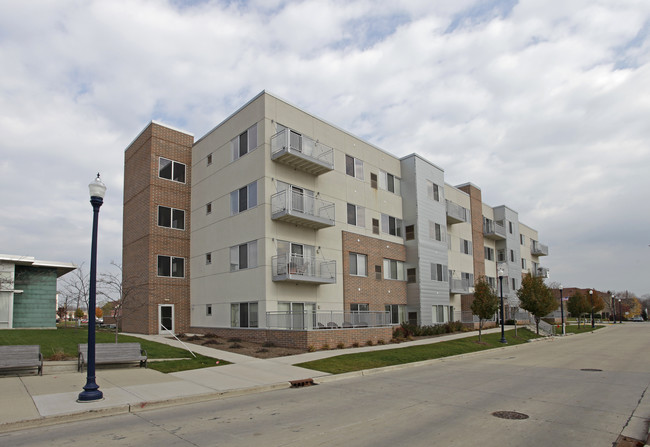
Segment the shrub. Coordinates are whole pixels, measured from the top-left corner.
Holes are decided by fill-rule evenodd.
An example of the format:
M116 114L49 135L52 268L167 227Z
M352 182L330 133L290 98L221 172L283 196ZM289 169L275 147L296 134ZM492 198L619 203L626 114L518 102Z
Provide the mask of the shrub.
M64 349L58 348L53 353L48 359L48 360L55 361L61 361L66 359L66 356L63 350Z
M205 338L219 338L219 336L217 334L209 332L204 335Z
M374 342L372 340L368 340L366 343L367 346L373 346L374 344Z
M359 342L354 342L352 345L352 347L357 348L360 346Z
M197 341L202 339L203 337L197 335L193 335L189 337L187 337L187 341Z
M238 343L234 343L230 345L229 348L234 349L239 349L243 347L241 344Z
M330 348L329 344L325 343L327 344L324 344L321 348L321 350L329 350Z
M222 345L223 343L217 340L213 339L208 339L203 342L202 345Z
M238 337L233 337L228 339L228 342L234 343L238 343L242 342L242 339Z
M383 339L379 339L377 342L378 345L385 345L386 343Z
M316 350L315 346L311 345L309 345L307 349L309 353L310 352L315 352Z
M400 326L401 327L396 327L393 331L393 339L401 339L406 338L406 334L407 335L404 329Z
M338 350L339 349L343 349L345 348L345 344L343 342L339 342L337 345Z

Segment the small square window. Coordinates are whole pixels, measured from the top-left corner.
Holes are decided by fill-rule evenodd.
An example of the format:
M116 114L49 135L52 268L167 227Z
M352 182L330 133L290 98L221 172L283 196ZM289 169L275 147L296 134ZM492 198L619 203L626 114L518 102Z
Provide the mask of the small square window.
M405 228L405 236L406 240L411 240L415 239L415 234L414 225L407 225Z

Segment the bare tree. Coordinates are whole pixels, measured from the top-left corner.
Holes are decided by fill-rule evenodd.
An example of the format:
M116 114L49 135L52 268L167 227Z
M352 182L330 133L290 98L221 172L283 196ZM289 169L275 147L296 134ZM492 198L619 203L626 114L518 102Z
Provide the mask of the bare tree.
M138 305L136 296L144 290L146 290L146 285L139 284L133 285L127 284L124 280L122 265L111 260L111 264L114 268L113 272L101 273L98 282L98 294L106 298L108 304L110 304L112 309L112 315L115 319L115 342L118 343L118 335L123 316L123 311L126 304L132 310L141 306L142 304Z
M89 290L89 275L85 271L83 262L77 269L71 272L62 280L63 288L61 293L67 306L71 303L76 303L77 310L84 307L88 310Z

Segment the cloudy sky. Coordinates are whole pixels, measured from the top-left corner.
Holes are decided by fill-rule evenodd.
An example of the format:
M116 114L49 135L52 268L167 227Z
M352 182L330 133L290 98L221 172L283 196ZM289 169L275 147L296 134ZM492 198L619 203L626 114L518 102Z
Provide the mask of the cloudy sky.
M89 263L92 215L87 186L98 170L109 188L100 215L100 268L121 259L123 152L130 142L152 119L189 131L198 139L236 109L264 89L398 156L417 152L445 169L446 181L454 185L470 181L482 189L483 201L493 206L504 204L519 212L520 220L539 231L541 241L551 248L542 265L551 269L551 280L571 286L650 293L650 4L649 0L362 1L312 0L194 1L96 0L20 1L0 1L0 187L3 213L0 219L0 253L30 255L40 259Z

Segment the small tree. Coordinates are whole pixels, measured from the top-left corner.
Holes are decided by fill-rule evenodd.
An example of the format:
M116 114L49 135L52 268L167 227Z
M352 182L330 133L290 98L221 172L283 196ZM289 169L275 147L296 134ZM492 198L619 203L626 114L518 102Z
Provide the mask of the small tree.
M67 307L65 306L59 306L57 310L57 317L58 315L60 321L63 320L64 324L64 326L67 326Z
M537 335L539 332L539 323L542 317L546 316L557 308L557 303L550 289L543 283L543 278L538 276L534 277L527 273L523 278L521 287L517 292L517 296L520 301L520 307L533 314L535 318Z
M599 293L595 292L589 295L589 307L588 311L591 311L592 315L596 313L600 313L605 307L605 303Z
M103 316L103 312L102 308L96 306L95 315L98 318L102 318Z
M586 296L579 291L576 291L574 295L571 296L567 302L567 309L572 315L577 317L578 324L578 328L580 328L580 318L582 314L590 310L590 304L587 299Z
M78 319L80 319L84 317L85 316L85 312L81 308L77 308L75 312L75 317Z
M485 277L482 276L476 281L475 285L474 298L471 304L471 309L473 314L479 317L479 343L482 339L482 330L485 320L492 317L498 309L499 303L497 295L492 289Z

